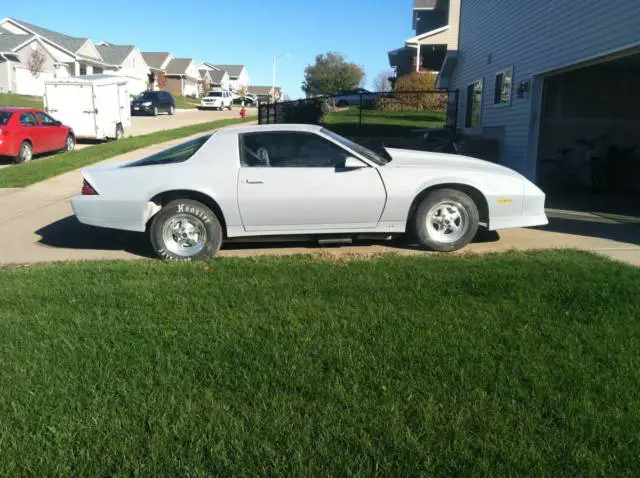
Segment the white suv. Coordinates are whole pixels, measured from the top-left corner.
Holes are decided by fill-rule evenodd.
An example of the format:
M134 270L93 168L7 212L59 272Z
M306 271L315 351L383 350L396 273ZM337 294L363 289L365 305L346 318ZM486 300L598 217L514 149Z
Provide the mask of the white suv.
M231 110L233 106L233 95L230 91L220 90L209 92L206 96L202 98L200 106L201 110L202 109L212 108L222 110L226 108Z

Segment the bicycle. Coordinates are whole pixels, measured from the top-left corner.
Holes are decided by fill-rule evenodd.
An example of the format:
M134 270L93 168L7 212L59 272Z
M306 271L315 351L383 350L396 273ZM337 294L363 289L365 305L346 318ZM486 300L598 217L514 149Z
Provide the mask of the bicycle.
M540 161L539 166L538 181L545 191L553 191L569 184L573 183L582 170L582 165L575 165L569 160L569 156L574 150L571 148L561 148L556 151L560 158L548 159L544 159Z
M604 144L608 137L606 134L592 140L578 139L576 143L583 146L586 146L583 157L584 164L589 165L590 180L592 189L598 192L606 191L608 187L608 177L609 171L606 158L596 155L597 151L600 144Z
M576 155L577 160L572 160L569 155L575 151L571 148L562 148L557 150L560 158L541 160L539 182L550 191L560 187L572 186L581 189L585 187L599 191L606 189L606 168L603 157L596 154L600 144L607 139L608 135L602 135L593 140L577 139L576 144L587 147L581 155Z

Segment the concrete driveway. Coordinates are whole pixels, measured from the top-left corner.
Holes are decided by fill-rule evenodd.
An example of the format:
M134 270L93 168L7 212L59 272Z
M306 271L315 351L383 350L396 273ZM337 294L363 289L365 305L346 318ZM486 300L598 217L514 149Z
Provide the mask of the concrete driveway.
M79 172L73 171L23 189L0 190L0 264L14 264L69 260L100 259L132 259L154 256L146 235L94 228L79 224L72 213L70 198L79 192L81 181ZM545 228L504 230L499 234L487 233L463 251L476 253L557 248L574 248L597 252L640 267L640 218L576 210L557 209L549 210L550 225ZM219 256L279 255L311 252L332 254L393 252L407 254L429 254L400 243L362 243L349 246L321 248L312 243L265 244L253 243L249 244L226 244ZM153 146L108 160L114 162L132 159L153 153L185 140L184 139Z

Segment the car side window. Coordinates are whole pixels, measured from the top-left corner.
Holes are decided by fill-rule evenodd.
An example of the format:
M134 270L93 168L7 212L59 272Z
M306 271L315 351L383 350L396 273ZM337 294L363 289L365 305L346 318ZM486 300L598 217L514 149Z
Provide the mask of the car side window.
M317 134L309 133L285 132L287 133L253 133L241 135L241 163L243 167L300 168L320 167L333 168L342 166L350 153Z
M41 124L44 126L52 126L55 124L55 120L54 120L49 116L41 112L37 112L36 114L39 119Z
M20 121L23 126L38 126L38 124L36 118L33 113L24 113L20 115Z

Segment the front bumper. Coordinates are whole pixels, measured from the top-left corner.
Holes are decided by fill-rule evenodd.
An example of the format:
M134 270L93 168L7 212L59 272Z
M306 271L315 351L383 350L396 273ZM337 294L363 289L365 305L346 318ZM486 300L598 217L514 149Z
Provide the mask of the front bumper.
M200 106L201 109L218 109L223 107L223 104L221 103L201 103Z
M132 105L131 108L131 113L132 115L139 114L148 114L152 113L153 109L153 105L148 106L140 105Z

